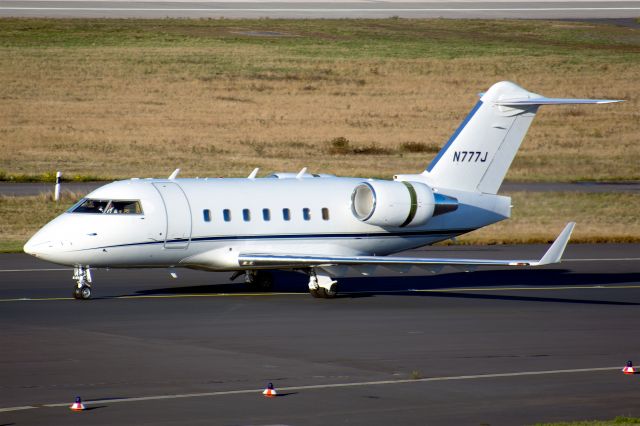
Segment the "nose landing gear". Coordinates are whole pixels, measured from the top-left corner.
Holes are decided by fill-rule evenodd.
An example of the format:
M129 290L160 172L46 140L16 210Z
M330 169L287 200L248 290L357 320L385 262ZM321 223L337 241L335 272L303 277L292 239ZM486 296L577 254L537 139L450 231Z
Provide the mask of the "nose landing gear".
M76 266L74 269L73 279L76 280L76 286L73 291L73 297L76 299L89 299L91 296L91 283L92 281L90 269L89 267L80 266Z

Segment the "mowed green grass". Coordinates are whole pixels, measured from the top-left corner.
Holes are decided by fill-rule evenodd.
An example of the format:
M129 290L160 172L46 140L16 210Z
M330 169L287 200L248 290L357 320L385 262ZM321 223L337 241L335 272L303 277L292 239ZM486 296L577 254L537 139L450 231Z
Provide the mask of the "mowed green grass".
M548 243L554 240L567 222L572 221L577 222L571 241L575 243L626 242L640 242L640 215L624 213L640 211L640 196L632 194L566 193L559 192L539 193L515 192L510 194L514 206L511 219L481 229L457 238L456 243L464 244ZM65 192L60 202L53 201L50 194L42 194L38 196L18 197L0 196L0 252L19 252L28 238L46 223L72 206L81 195Z

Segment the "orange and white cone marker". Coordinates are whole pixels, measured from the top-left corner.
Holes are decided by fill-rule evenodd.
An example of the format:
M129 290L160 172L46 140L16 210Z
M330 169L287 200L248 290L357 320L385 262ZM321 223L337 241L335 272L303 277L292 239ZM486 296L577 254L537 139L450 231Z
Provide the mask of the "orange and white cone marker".
M80 397L78 395L75 399L75 401L70 407L71 410L76 411L82 411L86 409Z
M625 366L622 370L623 373L626 374L633 375L631 374L636 374L637 370L637 369L633 367L632 361L627 361Z
M268 383L268 384L267 388L263 391L263 395L266 397L276 397L277 395L277 393L272 383Z

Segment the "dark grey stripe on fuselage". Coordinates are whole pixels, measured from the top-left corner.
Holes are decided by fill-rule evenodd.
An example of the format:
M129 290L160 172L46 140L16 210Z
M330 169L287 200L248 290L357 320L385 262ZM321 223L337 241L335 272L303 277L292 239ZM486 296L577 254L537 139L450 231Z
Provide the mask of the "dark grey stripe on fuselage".
M318 234L300 234L258 235L232 236L212 236L191 238L190 242L224 241L251 240L269 240L306 239L347 239L386 238L390 237L401 238L411 238L433 236L439 236L446 239L472 231L474 229L450 229L446 230L437 230L406 232L370 233L356 233L352 234L348 233ZM159 244L165 245L165 240L160 241L154 241L131 243L105 246L101 246L80 250L81 251L100 249ZM187 241L189 240L169 240L170 243L175 242Z

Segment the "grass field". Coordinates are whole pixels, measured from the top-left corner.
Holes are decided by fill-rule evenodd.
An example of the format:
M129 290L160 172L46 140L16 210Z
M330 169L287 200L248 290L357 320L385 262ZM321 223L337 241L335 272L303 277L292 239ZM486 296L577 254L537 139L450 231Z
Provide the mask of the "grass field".
M458 238L456 243L463 244L543 243L552 242L568 221L576 221L577 225L571 239L572 243L601 242L640 242L640 217L636 214L640 209L640 196L631 194L567 193L537 193L515 192L510 194L514 205L511 219L479 230ZM26 197L16 197L0 196L0 252L19 252L28 238L47 222L70 207L81 196L77 194L65 193L60 203L54 202L50 194Z
M50 179L55 169L64 171L66 177L98 177L165 176L180 166L184 176L241 176L260 166L264 172L296 171L305 166L312 172L381 177L422 170L476 102L477 94L499 80L513 80L528 89L549 96L627 99L620 105L544 108L536 120L507 178L514 180L554 181L640 179L638 132L640 120L640 30L630 28L574 22L386 19L382 20L80 20L0 19L0 179ZM348 149L334 149L335 138L348 139Z

